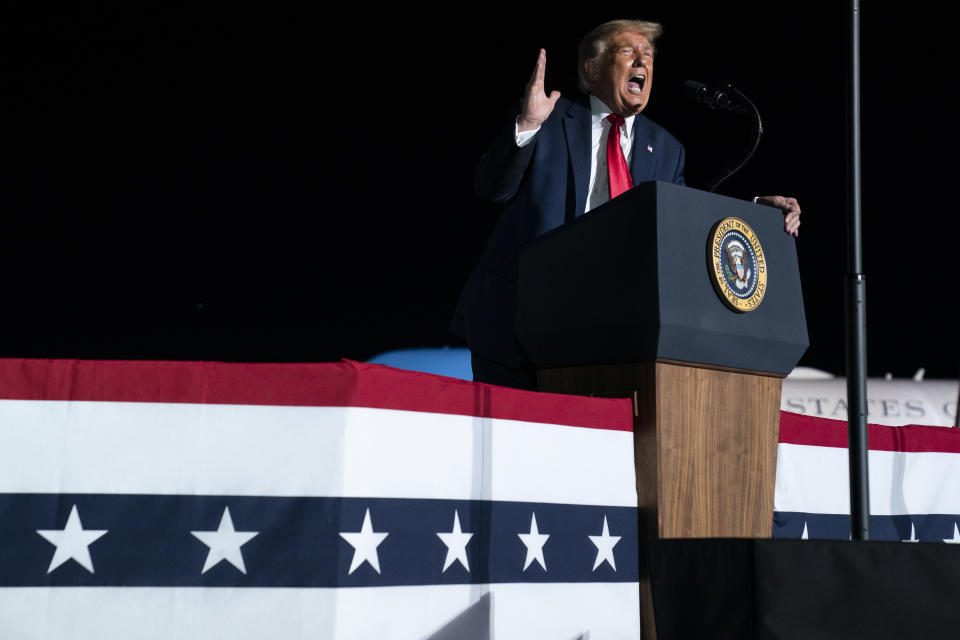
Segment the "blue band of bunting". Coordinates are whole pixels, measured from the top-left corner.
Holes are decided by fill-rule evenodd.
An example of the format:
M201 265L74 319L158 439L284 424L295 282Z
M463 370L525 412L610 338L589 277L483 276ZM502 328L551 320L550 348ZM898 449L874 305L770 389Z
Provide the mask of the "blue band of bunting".
M960 515L946 514L914 514L910 515L870 515L870 540L880 541L943 542L960 543L957 527L960 522ZM806 528L806 536L810 539L850 539L850 515L822 514L795 512L774 512L773 538L802 538Z
M88 494L0 494L0 586L113 586L354 587L413 585L562 582L637 582L637 508L509 502L410 499Z

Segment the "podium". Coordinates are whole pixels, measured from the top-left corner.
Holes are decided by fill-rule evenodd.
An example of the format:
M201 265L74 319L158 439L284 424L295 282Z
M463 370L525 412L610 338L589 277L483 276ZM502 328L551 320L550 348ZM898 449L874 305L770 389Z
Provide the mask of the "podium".
M520 255L517 336L538 370L539 390L584 395L633 397L635 413L634 435L640 535L648 538L771 537L781 382L807 348L808 341L794 239L783 231L782 213L772 208L663 182L647 182L540 238ZM762 251L752 268L766 277L762 300L748 311L731 308L715 284L715 272L730 273L734 258L717 249L718 221L738 219L753 231Z
M649 540L672 538L770 538L772 529L781 383L809 345L794 240L783 231L783 216L775 209L662 182L647 182L540 238L520 255L518 287L517 336L538 370L539 390L570 394L633 397L634 442L640 537ZM640 557L640 608L642 637L656 640L658 612L669 618L668 603L654 601L650 562ZM744 293L763 291L762 299L725 294L724 278L736 279L746 275ZM725 232L741 231L738 250Z

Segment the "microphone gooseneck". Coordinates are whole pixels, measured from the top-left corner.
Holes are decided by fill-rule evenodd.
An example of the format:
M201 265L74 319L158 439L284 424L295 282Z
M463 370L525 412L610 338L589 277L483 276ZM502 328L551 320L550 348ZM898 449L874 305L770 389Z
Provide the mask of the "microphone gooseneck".
M714 110L720 110L751 118L751 140L744 145L732 166L726 166L721 174L707 183L707 190L713 192L723 182L745 166L758 147L763 131L761 116L754 103L744 94L729 82L723 82L711 85L688 79L684 84L684 92L689 98Z

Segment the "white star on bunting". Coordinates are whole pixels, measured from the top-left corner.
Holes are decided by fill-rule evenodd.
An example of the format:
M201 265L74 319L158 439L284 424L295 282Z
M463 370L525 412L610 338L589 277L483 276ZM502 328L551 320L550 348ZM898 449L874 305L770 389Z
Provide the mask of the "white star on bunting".
M72 558L90 573L94 573L94 569L88 546L109 531L107 530L83 530L76 505L73 505L65 526L63 530L35 530L38 534L56 547L55 551L47 571L48 574Z
M191 531L192 535L209 547L209 551L201 573L205 573L222 560L226 560L245 575L246 573L245 565L240 547L257 535L260 532L248 531L235 531L231 516L228 507L225 507L217 531Z
M540 564L542 568L546 571L545 561L543 553L543 547L549 537L549 534L540 534L538 528L534 512L532 514L530 532L525 534L521 533L517 534L526 547L526 556L523 571L526 571L534 559Z
M472 537L473 533L464 533L462 532L457 510L455 510L454 521L451 533L439 532L435 533L447 547L447 552L442 572L444 572L452 565L454 561L459 561L468 572L470 572L466 550L466 545Z
M347 575L352 574L365 560L379 575L380 569L377 548L389 534L384 532L374 532L371 524L370 510L367 508L360 532L342 532L338 534L354 548L354 555Z
M610 536L607 519L605 515L604 518L602 532L601 536L587 536L597 548L597 554L593 568L594 572L604 561L608 562L612 569L616 571L613 548L620 540L622 536Z
M910 538L906 540L902 540L902 542L917 542L919 541L915 533L915 527L913 522L911 520L911 527Z
M950 543L955 544L960 543L960 530L958 530L958 526L955 521L953 537L948 539L942 539L946 543Z

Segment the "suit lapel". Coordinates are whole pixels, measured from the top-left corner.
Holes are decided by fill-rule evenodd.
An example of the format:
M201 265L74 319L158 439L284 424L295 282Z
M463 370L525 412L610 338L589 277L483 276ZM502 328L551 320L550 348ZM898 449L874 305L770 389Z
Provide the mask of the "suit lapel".
M589 188L591 137L591 111L589 107L588 97L584 95L584 99L573 103L565 115L563 122L571 168L573 172L574 184L574 190L576 201L575 215L581 215L585 208Z
M654 156L657 150L652 145L652 131L646 118L639 113L634 119L633 128L633 144L631 154L631 175L634 184L649 180L652 175L652 171Z

